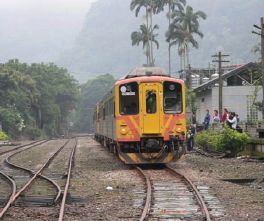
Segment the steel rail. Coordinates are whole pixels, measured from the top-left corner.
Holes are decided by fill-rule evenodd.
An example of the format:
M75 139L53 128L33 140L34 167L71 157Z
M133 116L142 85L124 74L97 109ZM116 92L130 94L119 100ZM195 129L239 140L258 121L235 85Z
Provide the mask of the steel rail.
M168 165L166 165L166 168L173 174L175 174L181 177L182 178L187 181L187 182L191 187L193 189L200 206L201 210L202 213L206 220L207 221L211 221L210 215L206 205L203 199L195 185L194 185L190 179L181 173L170 166Z
M0 171L0 175L6 180L7 180L10 185L11 187L12 185L12 192L9 198L13 198L16 192L16 184L14 180L9 177L9 176L4 173ZM6 210L10 207L11 203L12 202L8 201L1 211L1 213L3 212L4 214Z
M199 154L207 157L213 157L211 158L221 159L227 156L227 154L225 153L209 153L204 151L200 149L194 148L194 151Z
M4 173L0 171L0 175L6 179L10 183L10 187L12 184L12 193L9 198L9 199L6 204L1 211L1 214L4 214L8 209L11 205L12 201L12 199L14 196L16 192L16 184L14 180L9 177L9 176ZM28 149L41 144L48 141L36 141L28 144L22 145L7 151L0 153L0 156L16 150L20 149L24 147L29 146L29 147L25 149Z
M137 167L136 168L139 172L144 178L146 180L147 188L147 194L146 198L145 203L142 214L141 213L140 221L144 221L146 218L148 214L150 209L151 197L152 192L151 185L149 177L147 177L141 168Z
M67 180L66 183L64 190L63 196L61 204L59 216L58 221L62 221L63 219L65 207L67 196L68 190L70 185L70 181L72 169L74 162L74 158L77 145L77 138L75 138L75 143L72 149L68 164Z
M36 144L36 141L34 145L28 147L28 148L23 149L16 152L8 156L5 160L6 163L11 167L13 167L17 169L25 171L33 175L35 174L35 171L29 169L15 164L11 162L11 158L16 155L22 152L30 149L37 146L42 144L48 142L48 140L44 140L39 143ZM39 177L46 180L54 186L55 186L56 190L57 190L57 194L53 201L54 201L55 204L58 200L60 196L62 191L61 190L60 186L54 181L46 176L39 174L38 177ZM33 143L29 144L31 145Z
M43 140L37 140L39 141L35 141L27 144L21 145L12 149L6 151L0 152L0 156L1 156L8 153L22 148L28 146L35 144L39 142L41 143L39 144L43 144L41 142L45 141ZM39 145L38 143L37 145Z
M39 177L45 180L46 180L50 183L52 183L53 187L54 185L57 190L57 192L56 196L53 201L55 205L56 203L60 197L62 191L59 185L53 180L48 177L41 174L38 174L38 178ZM9 162L6 163L10 164L8 165L17 169L23 170L31 174L32 175L36 174L34 173L36 172L30 169L15 165L13 163Z
M17 198L27 189L40 174L45 168L49 166L49 165L52 161L63 148L67 145L70 140L67 140L53 155L48 158L48 159L37 172L34 172L34 174L30 180L17 192L16 193L11 199L10 197L9 206L4 213L3 210L0 214L0 219L4 216L11 204L14 203ZM6 158L10 159L10 157L15 155L21 152L22 152L21 150L16 153L15 153L11 155L8 157ZM19 167L19 166L13 164L14 166Z

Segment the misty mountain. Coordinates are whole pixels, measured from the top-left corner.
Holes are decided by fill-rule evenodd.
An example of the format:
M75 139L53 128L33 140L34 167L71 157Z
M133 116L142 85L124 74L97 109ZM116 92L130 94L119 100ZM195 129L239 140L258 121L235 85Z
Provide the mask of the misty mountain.
M137 19L129 7L131 0L98 0L91 8L87 15L83 28L76 39L75 45L69 50L64 53L59 59L59 64L67 67L78 80L84 81L97 75L105 73L110 73L117 77L123 76L134 67L144 64L146 59L142 49L142 44L138 47L132 47L130 38L131 32L138 30L140 25L144 22L144 15L143 10ZM230 55L231 63L244 63L249 61L256 60L256 56L251 51L252 47L260 41L259 37L251 34L253 24L259 24L260 17L263 16L264 5L262 0L240 1L242 0L188 0L187 4L191 5L195 11L200 10L204 11L208 15L207 20L201 20L200 25L201 29L204 34L204 39L197 38L200 45L199 50L191 48L190 55L190 60L192 67L207 67L211 60L211 56L220 50ZM168 46L165 40L165 33L168 27L168 23L165 12L154 17L154 24L159 24L159 35L158 39L160 44L159 50L155 52L156 65L161 66L168 70ZM179 69L179 59L176 48L174 46L172 56L172 71L176 73Z

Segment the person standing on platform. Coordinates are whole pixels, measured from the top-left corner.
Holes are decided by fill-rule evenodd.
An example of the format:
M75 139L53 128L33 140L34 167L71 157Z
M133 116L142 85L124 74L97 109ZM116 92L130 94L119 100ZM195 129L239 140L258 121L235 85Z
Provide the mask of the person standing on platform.
M207 130L208 130L210 122L210 116L209 111L207 108L206 113L203 124L204 124L204 129Z
M228 111L227 108L224 108L224 113L221 120L222 123L226 123L226 122L229 117Z

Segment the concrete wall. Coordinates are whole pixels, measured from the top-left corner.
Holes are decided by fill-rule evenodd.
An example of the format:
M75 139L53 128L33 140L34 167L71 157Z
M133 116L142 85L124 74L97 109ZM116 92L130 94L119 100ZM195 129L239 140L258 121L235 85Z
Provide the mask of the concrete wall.
M207 108L211 114L213 110L212 105L212 94L211 89L209 90L205 90L196 95L196 105L197 109L196 114L196 118L198 123L202 123L204 119L206 112Z
M255 88L254 86L229 86L227 87L223 87L223 108L227 108L230 111L235 112L239 115L240 121L246 121L247 119L247 104L248 96L253 95ZM208 89L198 93L197 95L196 104L198 108L197 113L197 121L201 123L203 122L203 120L205 113L206 109L209 109L210 113L211 114L212 114L214 109L218 109L219 98L218 97L219 88L217 87L213 87L212 89ZM262 90L263 89L259 88L258 95L256 101L261 101L262 99ZM258 112L258 119L262 119L262 115L261 112Z

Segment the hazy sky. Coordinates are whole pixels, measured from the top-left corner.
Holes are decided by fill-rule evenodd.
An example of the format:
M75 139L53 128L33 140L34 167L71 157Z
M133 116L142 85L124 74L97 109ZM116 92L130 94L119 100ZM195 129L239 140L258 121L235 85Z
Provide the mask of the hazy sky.
M75 39L82 27L85 16L94 0L0 0L0 25L1 29L0 40L0 63L7 59L17 57L25 61L32 61L32 53L34 57L33 61L50 61L55 58L66 49L72 47ZM24 52L28 50L28 54Z

